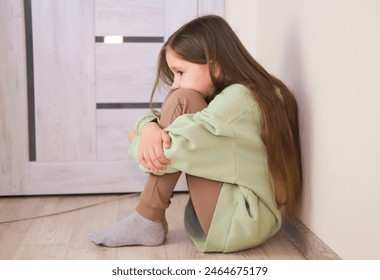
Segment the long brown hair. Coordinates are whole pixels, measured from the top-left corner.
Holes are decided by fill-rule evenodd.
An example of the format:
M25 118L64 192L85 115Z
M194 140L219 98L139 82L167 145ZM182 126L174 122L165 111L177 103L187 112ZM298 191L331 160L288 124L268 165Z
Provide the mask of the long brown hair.
M210 15L197 18L184 25L172 35L162 47L158 60L156 81L152 92L151 101L159 83L171 85L174 77L166 62L166 49L170 48L185 60L197 64L209 64L209 70L215 91L214 96L230 85L237 83L242 84L250 88L254 98L260 107L262 115L261 137L266 148L269 168L275 188L275 195L278 206L286 206L286 212L291 215L295 213L298 199L302 188L302 175L298 120L298 110L296 100L284 83L267 72L249 53L227 22L219 16Z

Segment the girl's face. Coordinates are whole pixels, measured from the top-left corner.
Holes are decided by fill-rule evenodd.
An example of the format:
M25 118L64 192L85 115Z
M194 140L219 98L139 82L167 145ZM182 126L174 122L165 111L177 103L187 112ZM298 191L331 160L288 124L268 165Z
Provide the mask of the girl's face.
M212 87L212 81L209 72L209 68L208 64L195 64L187 61L183 59L170 48L168 48L166 52L166 60L169 67L174 75L174 80L172 85L172 89L177 89L181 88L194 90L198 92L206 99L210 94Z

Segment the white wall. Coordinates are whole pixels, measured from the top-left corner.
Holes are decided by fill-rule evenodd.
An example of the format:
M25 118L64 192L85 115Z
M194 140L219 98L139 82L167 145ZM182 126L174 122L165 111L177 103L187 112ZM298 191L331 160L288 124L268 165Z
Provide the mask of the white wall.
M256 19L257 17L257 6L258 0L225 0L225 17L231 26L238 35L241 40L247 49L254 55L257 33Z
M299 103L304 175L304 189L302 210L299 216L303 223L307 226L343 259L380 259L380 216L378 212L380 201L380 78L380 1L374 0L359 1L355 0L316 0L272 0L238 1L226 0L226 16L243 40L248 42L256 59L271 72L283 80L294 92ZM247 31L250 26L258 29L252 38ZM248 8L252 9L250 18Z

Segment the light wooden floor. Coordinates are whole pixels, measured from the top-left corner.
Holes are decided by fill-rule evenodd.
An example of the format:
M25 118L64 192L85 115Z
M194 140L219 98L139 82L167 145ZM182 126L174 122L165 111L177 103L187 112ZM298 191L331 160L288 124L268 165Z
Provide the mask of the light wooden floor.
M236 253L224 254L214 253L203 254L195 248L185 232L183 224L183 210L188 198L188 193L176 193L172 199L172 205L167 211L167 218L169 225L169 233L164 244L156 247L149 247L133 246L118 248L109 248L97 246L89 241L88 234L92 230L102 228L118 221L133 211L138 199L138 195L100 195L66 196L18 197L0 198L0 259L56 259L85 260L98 259L104 260L127 259L172 259L236 259L304 259L303 255L294 247L281 231L266 243L256 248ZM54 213L61 213L56 215L49 215Z

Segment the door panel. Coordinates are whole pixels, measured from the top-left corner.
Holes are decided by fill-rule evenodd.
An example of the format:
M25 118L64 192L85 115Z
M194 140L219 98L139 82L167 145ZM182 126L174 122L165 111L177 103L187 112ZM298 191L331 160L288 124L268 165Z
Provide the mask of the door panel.
M150 97L155 77L156 62L162 43L145 43L105 44L97 43L95 55L96 59L96 81L97 103L109 103L148 102Z
M32 0L33 35L34 81L36 128L36 143L37 161L88 161L96 159L95 106L95 78L93 74L95 65L94 55L94 6L93 1L62 0L58 1Z
M128 133L137 118L147 111L150 94L154 79L157 56L164 40L182 24L202 13L222 13L223 0L46 0L15 0L11 1L0 1L0 86L0 195L60 194L138 192L144 188L146 176L128 156ZM121 44L104 44L104 37L108 35L117 35L123 38ZM187 190L183 175L175 190ZM154 102L162 102L167 91L157 93Z
M127 152L129 147L128 138L128 134L137 119L149 111L146 109L133 109L129 110L123 109L105 109L101 110L97 110L97 161L118 160L132 161Z
M164 32L165 21L164 18L165 0L95 0L95 31L97 36L113 35L132 36L161 36Z

